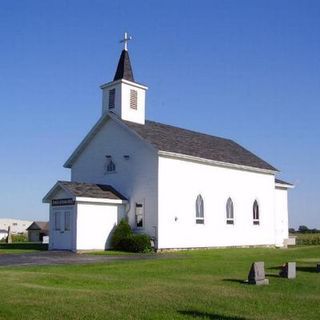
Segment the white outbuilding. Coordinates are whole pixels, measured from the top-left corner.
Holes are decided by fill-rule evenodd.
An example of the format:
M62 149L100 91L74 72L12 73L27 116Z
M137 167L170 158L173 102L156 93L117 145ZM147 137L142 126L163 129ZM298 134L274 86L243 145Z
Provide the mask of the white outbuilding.
M287 192L293 185L275 178L279 171L251 152L231 140L151 121L145 119L145 99L147 86L135 82L127 49L122 51L113 81L102 85L102 115L94 126L66 162L64 166L71 169L71 182L58 181L42 201L50 204L50 249L84 250L109 248L112 231L122 218L127 218L134 231L149 234L154 240L156 249L217 247L226 246L285 246L288 236L288 207Z

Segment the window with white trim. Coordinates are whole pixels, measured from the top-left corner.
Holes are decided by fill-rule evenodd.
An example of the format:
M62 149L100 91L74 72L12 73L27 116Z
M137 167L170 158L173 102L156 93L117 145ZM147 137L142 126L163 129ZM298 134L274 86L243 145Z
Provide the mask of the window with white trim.
M109 91L109 96L108 105L109 109L111 109L115 108L115 88L114 88L110 90Z
M253 224L255 225L259 225L260 223L260 222L259 205L257 201L256 199L253 204Z
M228 224L232 224L233 226L234 222L234 207L232 199L229 197L226 204L226 223Z
M61 230L61 213L59 211L55 211L54 214L55 226L55 230Z
M196 199L196 224L204 224L204 204L202 196L199 194Z
M137 100L138 94L137 90L130 89L130 108L135 109L137 109L137 102L138 102Z
M142 228L144 225L144 207L143 203L136 203L135 207L135 211L136 227L138 228Z

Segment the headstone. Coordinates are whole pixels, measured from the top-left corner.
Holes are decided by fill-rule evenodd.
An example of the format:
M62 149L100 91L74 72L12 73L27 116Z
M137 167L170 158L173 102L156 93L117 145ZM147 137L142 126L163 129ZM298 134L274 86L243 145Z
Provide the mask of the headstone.
M319 274L320 272L320 263L318 263L317 266L316 270Z
M269 280L265 278L264 262L254 262L251 267L248 277L248 283L250 284L261 285L265 285L269 284Z
M287 262L287 263L283 265L281 270L279 274L282 277L289 279L295 279L296 277L296 262Z

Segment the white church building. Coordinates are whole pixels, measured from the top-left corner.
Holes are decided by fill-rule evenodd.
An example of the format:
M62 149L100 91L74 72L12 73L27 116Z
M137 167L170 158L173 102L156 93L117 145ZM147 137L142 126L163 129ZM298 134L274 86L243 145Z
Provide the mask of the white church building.
M125 37L125 48L121 54L113 81L102 85L102 112L101 117L65 163L64 167L71 169L71 181L58 181L42 200L50 205L50 249L78 250L109 249L112 232L122 218L126 218L134 231L148 234L153 238L156 249L217 247L234 246L284 246L288 237L288 207L287 192L293 185L275 178L279 171L251 152L231 140L151 121L145 119L145 101L147 86L135 82L127 49L127 37Z

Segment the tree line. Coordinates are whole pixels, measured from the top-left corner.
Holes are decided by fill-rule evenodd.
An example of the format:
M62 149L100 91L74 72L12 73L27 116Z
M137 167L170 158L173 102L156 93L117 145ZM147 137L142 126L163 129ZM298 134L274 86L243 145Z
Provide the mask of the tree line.
M301 227L300 225L296 231L294 228L289 228L289 233L320 233L320 230L316 228L309 229L307 226L303 225L301 225Z

